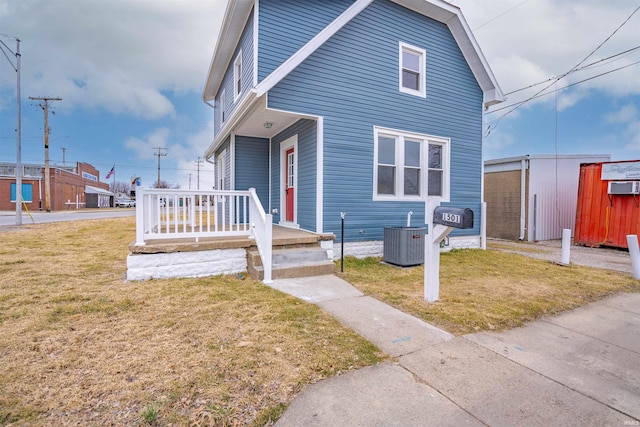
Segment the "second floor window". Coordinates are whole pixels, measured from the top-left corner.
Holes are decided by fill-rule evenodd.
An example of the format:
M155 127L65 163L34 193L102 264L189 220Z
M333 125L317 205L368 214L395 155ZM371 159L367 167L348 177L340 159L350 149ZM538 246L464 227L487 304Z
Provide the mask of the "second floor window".
M236 57L234 64L234 101L239 97L242 91L242 51L240 51Z
M399 46L399 89L401 92L423 97L426 97L426 54L425 50L417 47L411 46L401 42Z
M220 117L221 123L224 123L226 118L226 95L224 90L223 90L220 96Z

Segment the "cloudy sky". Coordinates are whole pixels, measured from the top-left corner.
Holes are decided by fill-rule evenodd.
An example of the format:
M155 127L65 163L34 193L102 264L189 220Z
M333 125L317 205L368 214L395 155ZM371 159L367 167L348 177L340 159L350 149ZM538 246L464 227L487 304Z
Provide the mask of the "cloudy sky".
M201 101L202 89L227 0L0 0L0 40L15 52L17 36L21 41L23 163L43 163L43 113L37 102L27 97L59 97L63 100L51 103L56 115L50 115L50 159L55 163L85 161L99 168L102 179L115 163L117 181L127 181L133 176L142 176L143 186L150 186L157 178L157 158L152 147L167 147L166 156L161 158L161 179L187 187L196 188L197 161L212 139L212 110ZM640 27L640 0L452 0L463 12L508 99L486 115L485 157L489 159L527 154L608 153L615 159L640 159L640 63ZM0 54L0 162L16 162L15 73L6 57ZM200 172L200 188L212 188L211 166L202 162ZM512 112L512 108L548 86L549 94L533 99ZM575 70L558 81L548 80ZM542 82L546 82L521 91L517 90Z

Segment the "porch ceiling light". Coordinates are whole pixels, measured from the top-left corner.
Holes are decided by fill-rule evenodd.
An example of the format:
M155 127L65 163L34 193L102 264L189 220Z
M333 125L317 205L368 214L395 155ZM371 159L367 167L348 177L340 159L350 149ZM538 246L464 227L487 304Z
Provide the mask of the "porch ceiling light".
M272 128L273 124L272 122L264 122L264 126L267 130L268 129Z

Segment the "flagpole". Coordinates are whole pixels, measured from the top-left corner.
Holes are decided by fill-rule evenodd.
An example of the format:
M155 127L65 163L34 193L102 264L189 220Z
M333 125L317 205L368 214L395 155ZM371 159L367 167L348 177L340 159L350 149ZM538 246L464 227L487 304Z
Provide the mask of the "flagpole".
M113 188L115 192L116 178L115 163L114 162L113 169Z

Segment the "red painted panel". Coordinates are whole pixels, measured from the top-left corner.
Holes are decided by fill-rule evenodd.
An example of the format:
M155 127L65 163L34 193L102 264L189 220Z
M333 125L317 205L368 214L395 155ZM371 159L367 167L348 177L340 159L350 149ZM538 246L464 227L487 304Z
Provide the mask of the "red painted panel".
M608 181L601 180L602 163L594 163L592 164L582 164L580 168L580 176L576 214L576 224L574 236L574 243L589 246L608 246L622 248L627 248L626 236L632 234L639 235L640 229L638 222L640 218L640 195L608 195Z
M293 176L294 166L294 148L290 148L286 153L285 158L286 163L285 174L284 181L285 179L286 205L286 213L285 217L286 221L294 222L294 190L295 192L294 183L295 181Z

